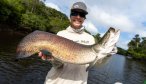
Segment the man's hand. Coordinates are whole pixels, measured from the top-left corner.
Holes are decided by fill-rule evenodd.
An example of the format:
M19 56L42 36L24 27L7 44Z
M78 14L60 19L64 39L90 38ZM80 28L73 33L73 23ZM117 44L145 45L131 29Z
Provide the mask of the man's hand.
M42 60L46 60L50 62L53 66L54 68L58 69L63 67L63 63L54 59L52 55L49 51L45 50L41 50L38 54L39 58L40 56Z
M42 60L44 60L53 61L54 59L52 56L52 55L49 51L45 50L41 50L38 54L39 58L40 56Z

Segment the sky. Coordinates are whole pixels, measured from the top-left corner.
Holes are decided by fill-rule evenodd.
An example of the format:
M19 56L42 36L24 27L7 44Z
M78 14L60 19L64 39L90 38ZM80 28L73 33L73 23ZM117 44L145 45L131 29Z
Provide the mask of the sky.
M146 0L47 0L44 2L46 5L47 6L53 8L67 15L69 19L70 11L70 9L73 3L78 2L83 2L86 4L88 12L88 15L85 17L87 18L84 23L85 28L91 33L94 34L100 33L102 37L102 35L110 28L108 27L113 27L117 29L120 29L121 32L119 40L117 44L117 46L123 48L123 49L127 49L128 48L127 45L133 37L137 34L139 34L141 38L142 37L146 37L146 4L145 6Z

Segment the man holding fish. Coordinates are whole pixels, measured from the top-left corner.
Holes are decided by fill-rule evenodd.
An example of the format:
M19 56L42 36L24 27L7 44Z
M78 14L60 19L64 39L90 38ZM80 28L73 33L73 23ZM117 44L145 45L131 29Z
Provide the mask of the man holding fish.
M61 36L74 41L75 42L82 44L89 45L95 44L94 36L90 35L84 31L84 26L82 25L85 19L86 19L86 15L88 14L86 5L82 2L77 2L75 3L74 3L71 9L70 18L70 26L65 30L63 30L57 33L57 35ZM53 67L51 69L48 73L47 77L46 78L45 84L70 84L68 83L75 84L87 84L88 71L87 73L86 70L86 69L88 65L89 64L83 65L72 64L65 63L57 69ZM46 58L45 55L43 55L42 51L41 53L40 51L39 56L41 56L43 60L44 59ZM47 60L51 60L53 59L49 59Z
M87 84L88 72L89 69L97 62L98 62L104 58L108 55L116 53L117 49L114 49L115 46L119 38L120 32L120 30L117 30L113 28L109 28L109 29L100 40L96 44L93 36L85 32L84 29L83 23L86 18L87 13L88 14L86 5L82 2L75 2L71 8L70 19L70 26L65 30L63 30L57 33L57 35L50 33L42 31L35 31L26 36L20 43L18 46L16 51L18 58L22 58L31 56L39 52L39 57L40 57L44 60L50 61L51 62L53 66L46 76L46 79L44 84Z
M62 63L58 61L58 63L60 65L55 66L55 62L56 64L57 62L54 61L53 57L50 56L48 59L44 52L46 51L43 51L39 53L39 56L44 60L52 61L53 66L54 65L48 73L46 77L45 83L43 84L87 84L88 72L89 71L86 71L87 66L89 66L89 64L81 65L66 63ZM57 35L58 35L65 38L72 40L77 43L87 45L91 45L95 44L95 41L93 36L89 34L84 31L84 26L82 25L85 19L86 19L86 15L88 14L86 5L82 2L78 2L74 3L71 9L70 18L70 26L65 30L63 30L57 33ZM115 51L114 53L116 53Z

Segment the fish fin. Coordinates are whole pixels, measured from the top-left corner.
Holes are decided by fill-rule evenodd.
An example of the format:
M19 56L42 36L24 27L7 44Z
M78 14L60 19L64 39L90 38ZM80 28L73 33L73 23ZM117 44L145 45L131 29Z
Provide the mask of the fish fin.
M86 67L86 72L90 70L92 66L92 64L91 62L87 68Z
M64 63L55 59L51 61L50 62L54 68L58 69L63 67Z
M88 71L95 65L97 61L100 62L101 64L102 60L97 58L99 57L97 56L94 61L89 64L89 65L86 69L86 71ZM98 60L99 60L100 61L98 61Z

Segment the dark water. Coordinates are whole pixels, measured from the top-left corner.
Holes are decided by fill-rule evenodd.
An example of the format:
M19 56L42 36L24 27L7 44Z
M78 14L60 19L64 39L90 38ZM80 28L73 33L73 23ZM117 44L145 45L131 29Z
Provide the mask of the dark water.
M16 46L23 36L19 35L20 34L12 33L0 32L0 84L43 84L44 81L48 71L50 70L51 66L49 62L42 61L42 60L38 58L34 59L30 59L26 60L15 61L15 54ZM102 62L102 65L93 67L89 72L88 84L113 84L116 82L121 82L124 84L144 84L144 81L146 81L146 65L143 63L138 62L131 59L126 59L124 56L120 55L114 55L105 62L104 65Z

